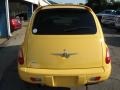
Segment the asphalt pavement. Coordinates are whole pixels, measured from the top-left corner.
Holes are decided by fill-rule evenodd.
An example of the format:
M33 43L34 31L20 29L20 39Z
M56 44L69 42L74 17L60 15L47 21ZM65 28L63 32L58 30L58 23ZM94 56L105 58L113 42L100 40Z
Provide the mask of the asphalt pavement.
M29 84L30 83L26 83L20 79L18 74L17 67L17 59L18 51L24 39L24 36L26 31L26 27L25 25L22 29L15 31L13 37L12 37L0 47L0 90L70 90L69 88L62 88L60 87L56 88L45 86ZM79 87L71 88L71 90L86 90L86 89L91 90L120 90L120 33L117 33L115 29L113 28L104 27L103 29L105 37L106 42L108 45L109 46L112 60L112 72L110 78L104 82L98 84L92 85L88 85L87 88L85 86Z

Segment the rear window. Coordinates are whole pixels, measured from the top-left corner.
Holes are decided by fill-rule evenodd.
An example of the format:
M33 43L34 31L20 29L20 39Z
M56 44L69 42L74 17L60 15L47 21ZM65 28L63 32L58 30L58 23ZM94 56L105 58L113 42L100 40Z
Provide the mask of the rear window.
M44 35L64 35L79 34L77 35L82 34L95 34L96 32L96 27L94 19L91 13L86 10L78 9L50 9L48 10L42 10L37 13L33 22L33 25L32 30L33 34Z

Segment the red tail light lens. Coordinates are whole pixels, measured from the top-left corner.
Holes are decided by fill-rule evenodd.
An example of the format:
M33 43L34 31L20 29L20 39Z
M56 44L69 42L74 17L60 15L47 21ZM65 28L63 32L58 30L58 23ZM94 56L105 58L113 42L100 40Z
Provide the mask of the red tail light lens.
M24 64L24 60L23 53L22 49L20 49L18 57L18 62L21 66L22 65Z
M30 80L34 82L37 81L41 82L42 80L39 78L30 77Z
M97 81L101 79L101 77L99 76L95 77L90 78L91 81Z
M106 57L105 61L106 59L106 64L109 64L111 61L110 53L108 47L106 50Z
M12 24L14 25L16 23L15 19L12 19Z

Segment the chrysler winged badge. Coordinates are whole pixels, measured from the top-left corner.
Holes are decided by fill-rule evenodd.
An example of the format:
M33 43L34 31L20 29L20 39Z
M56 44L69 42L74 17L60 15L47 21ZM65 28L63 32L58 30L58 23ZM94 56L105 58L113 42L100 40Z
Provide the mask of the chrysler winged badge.
M72 53L68 52L65 48L63 51L63 53L53 53L52 55L60 56L61 57L68 58L73 55L77 55L77 53Z

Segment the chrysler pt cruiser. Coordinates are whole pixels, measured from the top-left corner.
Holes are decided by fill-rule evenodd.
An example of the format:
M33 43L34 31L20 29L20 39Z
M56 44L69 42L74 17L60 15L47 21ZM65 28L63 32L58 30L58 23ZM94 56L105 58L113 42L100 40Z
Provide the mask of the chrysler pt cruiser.
M88 84L92 84L107 80L109 78L111 71L111 60L108 47L107 46L104 40L104 38L101 26L95 14L92 10L92 9L86 6L80 5L50 5L42 7L38 7L34 12L30 20L26 33L24 42L19 52L18 59L18 71L21 78L23 80L30 83L46 85L54 87L68 87L84 85Z

